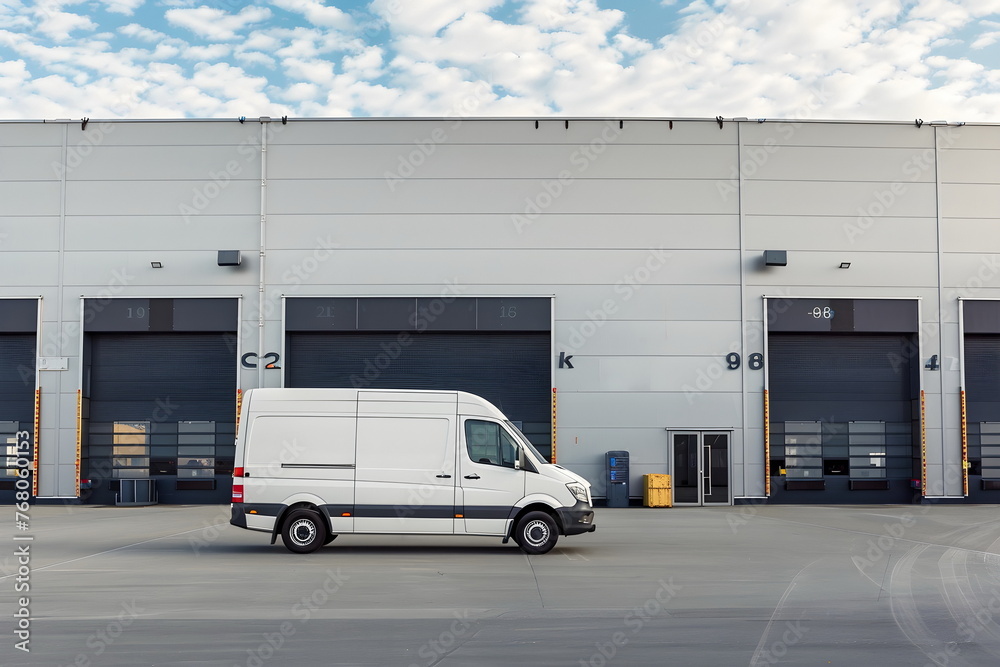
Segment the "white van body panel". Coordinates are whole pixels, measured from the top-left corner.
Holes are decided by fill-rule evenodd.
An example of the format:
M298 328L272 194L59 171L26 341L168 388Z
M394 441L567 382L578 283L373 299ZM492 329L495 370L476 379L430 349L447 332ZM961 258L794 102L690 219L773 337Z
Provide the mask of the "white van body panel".
M242 474L233 484L242 486L242 502L233 502L233 525L275 534L282 530L283 517L294 507L306 507L322 513L331 533L470 534L509 537L519 511L534 504L546 507L555 520L589 513L589 484L577 475L543 461L498 408L474 394L449 391L329 389L262 389L247 390L241 410L235 466ZM574 481L588 490L583 505L565 485ZM591 510L588 516L564 535L593 530Z

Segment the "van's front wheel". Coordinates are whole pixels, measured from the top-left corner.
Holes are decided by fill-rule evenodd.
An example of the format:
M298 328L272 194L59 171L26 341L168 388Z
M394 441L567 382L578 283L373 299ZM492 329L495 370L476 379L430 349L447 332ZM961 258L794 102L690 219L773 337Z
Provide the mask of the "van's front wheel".
M287 549L295 553L310 553L317 550L327 542L327 531L325 523L320 515L316 511L305 509L297 509L290 512L285 518L282 529L282 540Z
M544 554L554 548L558 539L558 530L555 522L549 514L541 511L534 511L527 514L519 521L514 534L514 539L524 552L530 554Z

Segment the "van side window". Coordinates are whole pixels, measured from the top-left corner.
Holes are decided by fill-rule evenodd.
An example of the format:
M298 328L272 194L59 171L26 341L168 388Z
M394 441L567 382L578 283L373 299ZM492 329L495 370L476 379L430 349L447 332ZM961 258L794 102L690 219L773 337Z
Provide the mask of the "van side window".
M497 423L470 419L465 422L465 429L467 448L470 459L475 462L514 468L517 452L517 448L514 442L506 432Z

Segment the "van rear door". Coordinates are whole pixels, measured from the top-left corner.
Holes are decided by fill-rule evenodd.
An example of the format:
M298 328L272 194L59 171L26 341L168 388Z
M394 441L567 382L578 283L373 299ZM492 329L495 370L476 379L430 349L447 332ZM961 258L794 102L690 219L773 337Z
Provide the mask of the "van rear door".
M355 452L356 422L354 416L295 414L255 414L249 426L244 463L244 503L284 504L292 496L305 491L319 498L333 516L342 517L334 523L340 531L350 531L354 504Z

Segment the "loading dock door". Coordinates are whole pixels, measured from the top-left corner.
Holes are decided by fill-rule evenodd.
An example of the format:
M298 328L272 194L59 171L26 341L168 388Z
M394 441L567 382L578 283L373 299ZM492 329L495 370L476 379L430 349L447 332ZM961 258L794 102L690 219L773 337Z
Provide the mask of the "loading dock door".
M0 334L0 444L3 448L5 466L0 472L0 503L10 503L15 501L15 484L17 480L17 459L22 456L32 460L33 450L18 449L18 441L24 442L23 438L18 438L16 433L26 431L31 432L30 443L34 444L34 405L35 383L34 362L36 346L35 334Z
M120 480L154 478L160 503L225 503L231 498L231 478L235 446L235 416L238 357L236 347L237 308L235 299L117 299L91 316L84 343L83 476L92 480L93 486L85 501L113 505Z
M973 502L996 503L1000 497L1000 300L961 300L963 342L963 387L966 403L965 440L967 447L968 473L968 496Z
M910 483L920 464L919 354L916 301L899 300L827 300L783 299L781 312L769 311L768 360L771 495L779 502L824 503L888 503L911 502L914 492Z
M16 484L18 471L17 458L26 458L32 463L35 442L34 425L36 380L35 373L37 312L38 302L33 299L0 299L0 450L3 454L4 465L0 472L0 503L11 503L15 501ZM29 449L18 448L18 442L31 444ZM29 432L30 438L18 437L18 432Z
M513 421L518 422L533 443L547 449L550 442L550 399L549 374L550 342L548 333L432 333L414 334L406 347L398 348L397 335L371 332L352 334L291 333L287 337L286 387L340 387L451 390L467 391L481 396L497 406Z
M285 387L333 387L456 390L472 392L492 402L508 416L544 455L551 451L551 298L450 297L448 298L296 298L286 300Z

